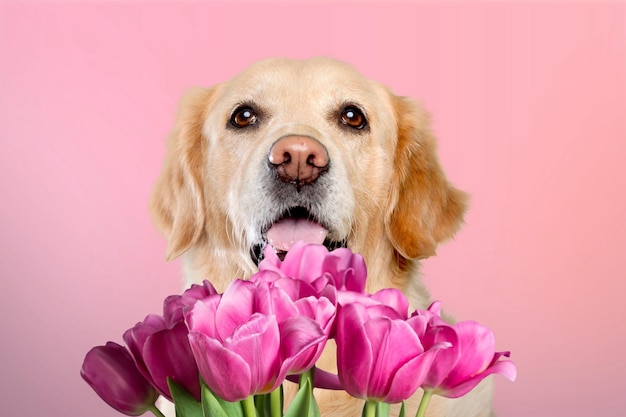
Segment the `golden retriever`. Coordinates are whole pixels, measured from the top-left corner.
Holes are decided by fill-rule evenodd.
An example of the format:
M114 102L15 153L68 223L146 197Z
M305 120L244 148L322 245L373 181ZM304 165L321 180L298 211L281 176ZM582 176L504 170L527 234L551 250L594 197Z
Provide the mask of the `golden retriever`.
M425 308L432 302L418 274L420 259L434 255L438 244L453 236L461 223L466 206L466 195L449 184L436 155L436 140L429 128L428 116L416 101L396 95L383 85L365 78L348 65L328 58L315 58L307 60L269 59L255 64L233 79L212 87L193 89L182 99L176 124L169 138L167 156L151 200L152 217L168 239L167 260L182 256L187 284L208 279L222 292L230 280L253 275L263 247L270 243L281 254L296 240L325 244L329 248L344 246L364 256L368 269L368 291L373 292L391 286L402 289L414 308ZM472 417L492 415L490 382L486 381L462 399L451 400L434 397L427 416ZM317 398L324 417L360 416L362 401L349 398L341 392L322 391ZM407 403L408 416L414 414L421 396L420 392Z

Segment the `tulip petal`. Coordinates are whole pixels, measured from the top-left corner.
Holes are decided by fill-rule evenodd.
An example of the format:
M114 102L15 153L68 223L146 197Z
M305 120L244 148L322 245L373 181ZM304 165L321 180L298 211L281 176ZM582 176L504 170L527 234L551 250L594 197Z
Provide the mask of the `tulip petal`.
M130 354L124 347L109 341L105 346L94 347L86 355L80 373L82 377L106 403L118 411L127 415L134 416L141 415L156 401L158 394L146 379L139 372Z
M225 348L216 340L208 337L200 333L190 332L189 339L192 350L201 375L208 387L220 397L230 402L239 401L248 397L251 393L251 371L249 365L236 353Z
M488 376L494 374L500 374L512 381L516 380L517 371L514 362L507 360L502 361L498 361L483 372L468 379L453 388L441 388L436 390L436 393L447 398L457 398L466 394L479 384L484 379Z
M329 251L322 245L308 244L300 240L294 244L287 253L280 269L285 275L303 280L307 282L311 282L322 275L324 271L323 266L323 262L329 255Z
M269 386L273 386L280 366L280 337L279 328L275 316L267 316L256 313L250 317L249 321L238 327L233 334L223 343L225 348L239 355L248 365L251 371L251 394L265 393L269 392Z
M359 292L364 292L367 273L366 267L364 259L361 255L353 254L348 248L339 248L334 250L323 260L322 271L330 274L334 278L335 285L338 289Z
M437 326L428 328L422 339L425 349L429 350L439 344L445 343L452 346L448 348L437 352L432 364L429 372L425 379L424 384L425 387L437 387L442 385L459 360L461 354L461 350L458 340L458 336L454 328L445 324L444 326ZM422 317L416 317L417 320Z
M259 263L258 268L259 272L264 271L272 271L279 272L282 264L281 260L278 257L274 249L271 245L266 245L263 251L263 259Z
M298 310L299 315L313 319L319 324L327 335L329 335L332 326L336 315L336 308L329 299L324 297L320 298L310 297L297 300L295 304Z
M251 282L237 279L231 282L222 296L218 307L215 313L215 321L217 324L217 331L222 341L225 340L228 336L232 334L236 327L247 321L250 316L254 313L254 301L256 284Z
M217 293L213 285L205 279L202 284L193 284L181 295L173 295L168 297L164 300L163 311L163 316L168 327L175 323L183 320L184 309L193 305L196 301Z
M457 322L453 327L458 336L458 342L460 353L459 358L445 381L445 385L452 387L484 371L489 365L493 357L495 348L495 339L493 333L486 327L474 321Z
M325 332L317 322L309 318L296 316L289 318L282 323L280 327L281 341L281 352L282 360L281 371L279 374L279 379L284 379L287 374L296 373L301 373L313 367L313 366L321 354L327 338Z
M365 330L371 344L371 348L374 353L374 362L369 380L368 399L384 400L390 393L390 389L394 378L399 369L407 363L423 353L422 345L410 326L403 320L392 320L386 317L375 317L365 323Z
M399 290L394 288L386 288L379 291L371 296L372 299L377 301L382 304L390 307L397 311L401 318L406 319L408 315L409 302L405 295Z
M196 302L191 309L186 312L185 317L185 321L190 331L202 333L210 337L220 339L217 328L216 317L216 312L221 300L222 295L216 294L217 295L212 295Z
M348 304L340 309L337 319L338 320L336 341L337 345L337 358L338 376L342 386L351 395L358 398L367 398L367 388L373 364L373 351L365 330L363 323L368 317L364 306L357 304Z
M145 378L152 382L152 378L143 358L143 347L148 337L157 331L165 329L165 322L163 318L157 315L152 314L145 317L143 322L138 323L132 328L123 333L123 339L135 362L139 370Z
M427 345L424 340L424 337L428 328L428 322L426 317L414 313L411 317L407 319L407 322L418 336L427 349Z
M155 385L161 394L171 400L167 379L168 377L186 389L196 400L200 401L200 387L197 367L187 337L188 332L187 328L183 322L180 322L172 328L156 332L147 339L143 349L143 358L150 372Z
M450 346L446 343L438 343L438 344L407 362L398 369L391 383L388 394L383 400L388 403L397 403L405 400L412 396L422 384L431 371L431 367L436 357L443 351L447 350Z
M278 323L281 322L287 318L297 315L297 309L292 298L290 297L288 293L277 287L269 286L272 284L266 283L261 283L254 290L254 300L253 311L265 315L276 315Z

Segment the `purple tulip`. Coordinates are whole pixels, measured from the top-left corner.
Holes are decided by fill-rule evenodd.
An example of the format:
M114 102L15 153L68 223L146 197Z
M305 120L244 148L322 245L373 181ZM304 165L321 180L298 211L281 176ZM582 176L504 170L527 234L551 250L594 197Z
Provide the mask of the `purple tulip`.
M200 388L198 372L188 340L188 331L184 322L180 322L168 329L163 318L155 315L149 315L146 319L124 333L123 338L133 356L140 371L154 386L160 394L167 398L172 400L167 381L168 377L191 393L196 399L200 400Z
M87 354L82 365L81 376L104 401L119 412L131 416L141 415L153 407L158 396L157 392L143 375L138 370L130 354L124 347L109 341L105 346L98 346L91 349Z
M325 343L326 335L318 322L307 316L318 310L314 302L309 306L304 299L299 306L285 291L266 282L258 284L250 281L236 280L231 283L223 295L212 295L197 302L186 315L187 326L190 330L189 340L201 374L208 386L220 397L229 401L240 401L254 394L268 393L276 389L290 373L301 372L313 366L322 351L314 346ZM320 314L327 308L323 307Z
M337 319L337 362L340 381L348 393L356 398L394 403L401 402L415 393L422 383L438 350L448 347L450 343L436 343L428 349L424 348L416 332L407 320L393 308L381 304L363 305L356 302L340 307Z
M184 310L193 306L195 302L210 295L217 294L217 291L209 281L204 280L202 284L193 284L181 295L172 295L167 297L164 302L163 311L163 316L168 326L184 321Z
M457 340L450 349L440 352L433 362L430 372L422 385L423 389L448 398L455 398L465 395L489 375L500 374L512 381L516 379L516 366L512 361L499 359L509 356L509 352L495 352L495 339L493 333L486 327L472 321L464 321L451 326L433 326L427 330L424 339L425 345L439 343L449 329L453 329L457 336Z
M149 315L144 320L125 332L123 337L140 371L156 388L160 394L171 400L171 396L167 382L168 377L191 393L196 399L200 401L200 391L199 374L188 339L188 330L184 322L184 310L191 307L198 300L217 293L210 282L206 281L201 285L193 285L181 295L168 296L164 301L163 316Z

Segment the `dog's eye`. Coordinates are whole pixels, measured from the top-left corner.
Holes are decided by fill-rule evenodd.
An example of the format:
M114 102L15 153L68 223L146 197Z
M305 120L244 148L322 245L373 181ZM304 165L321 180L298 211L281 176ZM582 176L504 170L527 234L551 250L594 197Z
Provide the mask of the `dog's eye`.
M341 123L352 128L358 129L362 129L367 125L367 121L364 114L361 110L354 106L347 106L342 110L340 118Z
M251 107L243 106L236 109L231 116L230 123L234 126L238 128L243 128L248 126L253 125L257 122L257 116L255 111Z

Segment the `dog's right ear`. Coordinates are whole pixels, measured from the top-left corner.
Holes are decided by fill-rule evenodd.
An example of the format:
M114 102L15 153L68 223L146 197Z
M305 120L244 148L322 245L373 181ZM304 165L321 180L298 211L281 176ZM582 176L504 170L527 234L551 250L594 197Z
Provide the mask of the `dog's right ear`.
M398 139L394 160L396 174L391 184L390 201L386 218L386 226L388 235L397 252L405 259L420 259L434 255L438 244L452 237L462 223L467 204L467 195L450 184L445 175L436 154L436 139L430 131L428 116L418 104L412 100L394 96L393 101L398 124Z
M203 186L203 171L202 167L206 160L206 144L202 137L203 124L211 103L214 89L197 88L189 91L182 97L175 125L169 136L167 153L161 174L157 181L150 200L150 210L157 226L166 236L168 240L166 259L170 260L179 256L192 246L203 234L205 219L205 210Z

